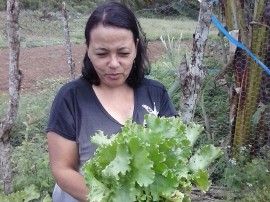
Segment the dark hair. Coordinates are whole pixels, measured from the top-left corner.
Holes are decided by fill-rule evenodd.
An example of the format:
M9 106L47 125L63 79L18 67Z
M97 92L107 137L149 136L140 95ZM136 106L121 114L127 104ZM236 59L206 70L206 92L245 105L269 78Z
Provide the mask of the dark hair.
M137 53L133 67L127 80L127 84L132 87L136 86L141 82L145 75L149 73L150 69L150 65L146 51L146 47L145 36L142 30L139 22L132 11L126 6L122 4L115 2L111 2L102 4L95 9L90 16L87 22L85 29L85 38L87 47L89 47L90 39L90 32L96 27L100 24L113 26L130 30L133 33L134 41L136 44L138 39L137 49ZM98 85L100 84L100 80L97 74L89 57L87 51L83 61L82 76L92 84Z

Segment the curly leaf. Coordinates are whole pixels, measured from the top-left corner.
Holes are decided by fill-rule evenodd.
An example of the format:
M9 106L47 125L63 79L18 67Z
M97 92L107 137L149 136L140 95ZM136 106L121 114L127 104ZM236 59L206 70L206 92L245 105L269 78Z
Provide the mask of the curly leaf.
M125 173L130 171L130 169L131 169L129 164L130 164L131 157L126 146L127 145L120 144L122 145L118 145L117 150L117 154L114 160L111 161L108 165L102 172L105 176L111 176L118 180L119 178L118 174L120 173L124 175L127 174Z
M189 162L189 166L192 171L197 171L200 169L204 169L208 168L211 163L216 159L222 155L222 151L212 145L208 145L204 146L200 149L190 158Z
M203 191L208 189L210 185L208 178L207 172L201 169L207 168L215 159L221 155L221 151L213 146L204 146L192 156L193 150L193 146L203 129L203 127L195 124L190 124L188 127L182 123L179 117L161 118L150 115L145 116L147 128L128 120L121 132L108 138L101 132L92 140L98 147L92 159L83 166L84 176L90 191L89 198L93 201L101 202L136 201L142 201L146 202L167 200L185 202L190 201L190 197L183 193L182 195L181 190L190 191L193 182Z
M125 201L127 202L136 201L136 195L137 195L139 191L134 187L134 184L130 183L130 182L127 178L127 180L123 182L121 180L121 185L116 188L113 194L108 201L115 202L120 202Z
M40 195L39 191L37 189L34 185L29 185L31 186L27 187L24 189L25 195L24 201L26 202L31 201L35 199L39 199Z
M193 182L199 187L201 191L205 192L206 191L210 188L211 184L208 178L209 178L208 173L206 171L199 169L193 176L193 180L194 180Z
M176 155L176 143L177 141L175 139L171 138L172 139L167 139L162 141L159 145L159 151L163 153L166 157L165 164L170 168L174 168L177 163L178 163L180 159L179 156Z
M158 148L154 147L156 146L151 146L150 148L151 150L149 152L150 156L149 156L152 161L153 161L154 165L153 167L155 171L156 172L160 174L162 174L167 168L166 164L164 163L166 159L166 156L163 154L165 153L159 152Z
M132 166L131 175L131 179L133 182L137 182L141 187L146 187L154 181L155 172L152 170L153 166L153 162L148 159L149 153L147 152L145 147L141 146L143 144L137 139L139 138L132 138L130 142L130 151L132 156L132 160L131 162Z
M159 200L161 196L169 196L176 190L176 186L177 188L179 182L176 177L171 174L168 173L167 176L161 175L157 175L156 174L154 183L149 186L149 189L153 197L153 201L157 201Z
M186 161L187 158L191 158L190 157L192 153L192 146L190 145L190 141L186 140L182 140L178 145L178 146L175 151L175 155L177 156L180 161Z
M90 190L88 196L88 200L91 202L101 202L105 201L105 200L108 196L111 190L110 190L102 183L96 179L89 168L90 167L91 167L89 163L87 164L85 164L84 174L86 181L87 184Z
M185 197L185 195L181 192L177 190L172 194L172 196L166 198L170 201L175 202L183 202L183 201Z
M204 129L203 128L201 125L193 123L190 123L186 129L186 136L188 140L189 140L191 145L193 146L201 133Z
M98 147L110 144L112 142L112 138L109 139L103 132L104 131L98 131L91 139L91 141L94 145Z
M115 159L117 152L117 144L112 144L108 145L103 145L102 147L98 147L93 158L91 159L92 161L95 165L97 169L101 171L105 169L105 168L111 161Z

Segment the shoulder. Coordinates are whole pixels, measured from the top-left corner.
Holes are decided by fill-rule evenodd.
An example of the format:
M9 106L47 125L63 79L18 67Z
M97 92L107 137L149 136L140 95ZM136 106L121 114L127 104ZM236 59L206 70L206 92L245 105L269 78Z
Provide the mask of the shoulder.
M89 88L89 84L90 85L86 80L82 78L77 78L79 79L76 79L67 83L66 83L59 89L58 94L58 95L62 95L62 96L70 94L74 94L79 90L87 88Z
M78 78L78 79L73 80L66 83L60 88L60 90L65 91L73 90L78 88L85 87L86 87L90 85L86 80L82 78Z
M146 96L153 98L160 98L164 96L167 92L167 91L164 85L160 82L156 80L145 78L140 85L136 91L138 96L144 97L148 97Z
M141 84L142 87L146 87L155 89L166 90L164 85L160 82L156 80L146 78L144 79L143 80Z

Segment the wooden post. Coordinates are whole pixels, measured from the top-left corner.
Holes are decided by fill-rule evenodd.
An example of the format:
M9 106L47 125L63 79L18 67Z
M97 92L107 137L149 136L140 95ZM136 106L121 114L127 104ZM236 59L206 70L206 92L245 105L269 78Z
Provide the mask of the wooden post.
M75 65L74 61L72 57L72 53L70 37L69 33L68 22L68 17L66 9L65 2L63 2L62 5L63 22L64 28L64 33L66 45L66 49L68 61L68 63L70 70L70 79L72 80L76 78L75 69Z
M212 4L211 0L202 0L200 4L200 11L198 24L194 35L192 52L191 54L190 63L188 67L188 71L181 82L180 108L180 115L184 123L189 123L193 118L197 101L200 94L202 80L203 81L206 72L202 65L204 53L205 48L209 32L209 28L211 23L212 8Z
M19 104L19 94L22 77L18 64L19 62L20 44L18 20L19 16L19 0L7 0L7 29L9 48L9 105L8 110L4 118L0 122L0 165L2 173L2 178L3 190L5 194L13 193L13 188L12 171L10 159L10 131L17 115Z

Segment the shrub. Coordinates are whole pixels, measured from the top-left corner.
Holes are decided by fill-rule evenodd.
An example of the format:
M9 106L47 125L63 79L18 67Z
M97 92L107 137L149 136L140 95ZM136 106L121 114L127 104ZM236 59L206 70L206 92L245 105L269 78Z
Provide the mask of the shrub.
M49 162L47 148L47 143L46 139L44 135L37 132L32 138L29 138L29 131L38 131L38 129L33 128L26 122L24 122L25 128L24 132L22 132L25 138L21 145L13 148L12 153L12 163L14 179L14 190L19 192L22 188L34 185L38 191L42 195L46 195L51 192L54 184L54 180L51 174L49 167Z
M45 133L45 129L49 112L51 106L52 100L58 88L63 84L64 80L62 79L55 80L45 80L40 82L36 85L38 93L36 93L34 97L32 93L21 94L18 112L15 123L12 128L11 133L11 143L13 147L20 146L25 138L25 131L26 127L25 123L27 119L28 128L27 135L30 140L37 134L41 134L44 139L46 139ZM1 108L0 111L1 113Z
M241 147L240 150L239 155L234 158L230 159L226 166L225 171L223 177L221 181L223 185L228 187L235 191L236 194L230 197L235 201L242 202L259 202L270 201L270 175L269 171L270 167L270 161L269 148L266 153L259 157L254 158L254 157L249 155L249 147Z
M4 194L0 192L0 201L3 202L31 202L35 201L50 202L52 201L50 196L48 195L47 195L44 197L40 197L40 194L34 185L29 185L31 186L26 187L22 190L20 191L14 192L8 195L4 195Z
M2 11L6 10L6 1L1 1L0 4L0 11Z

